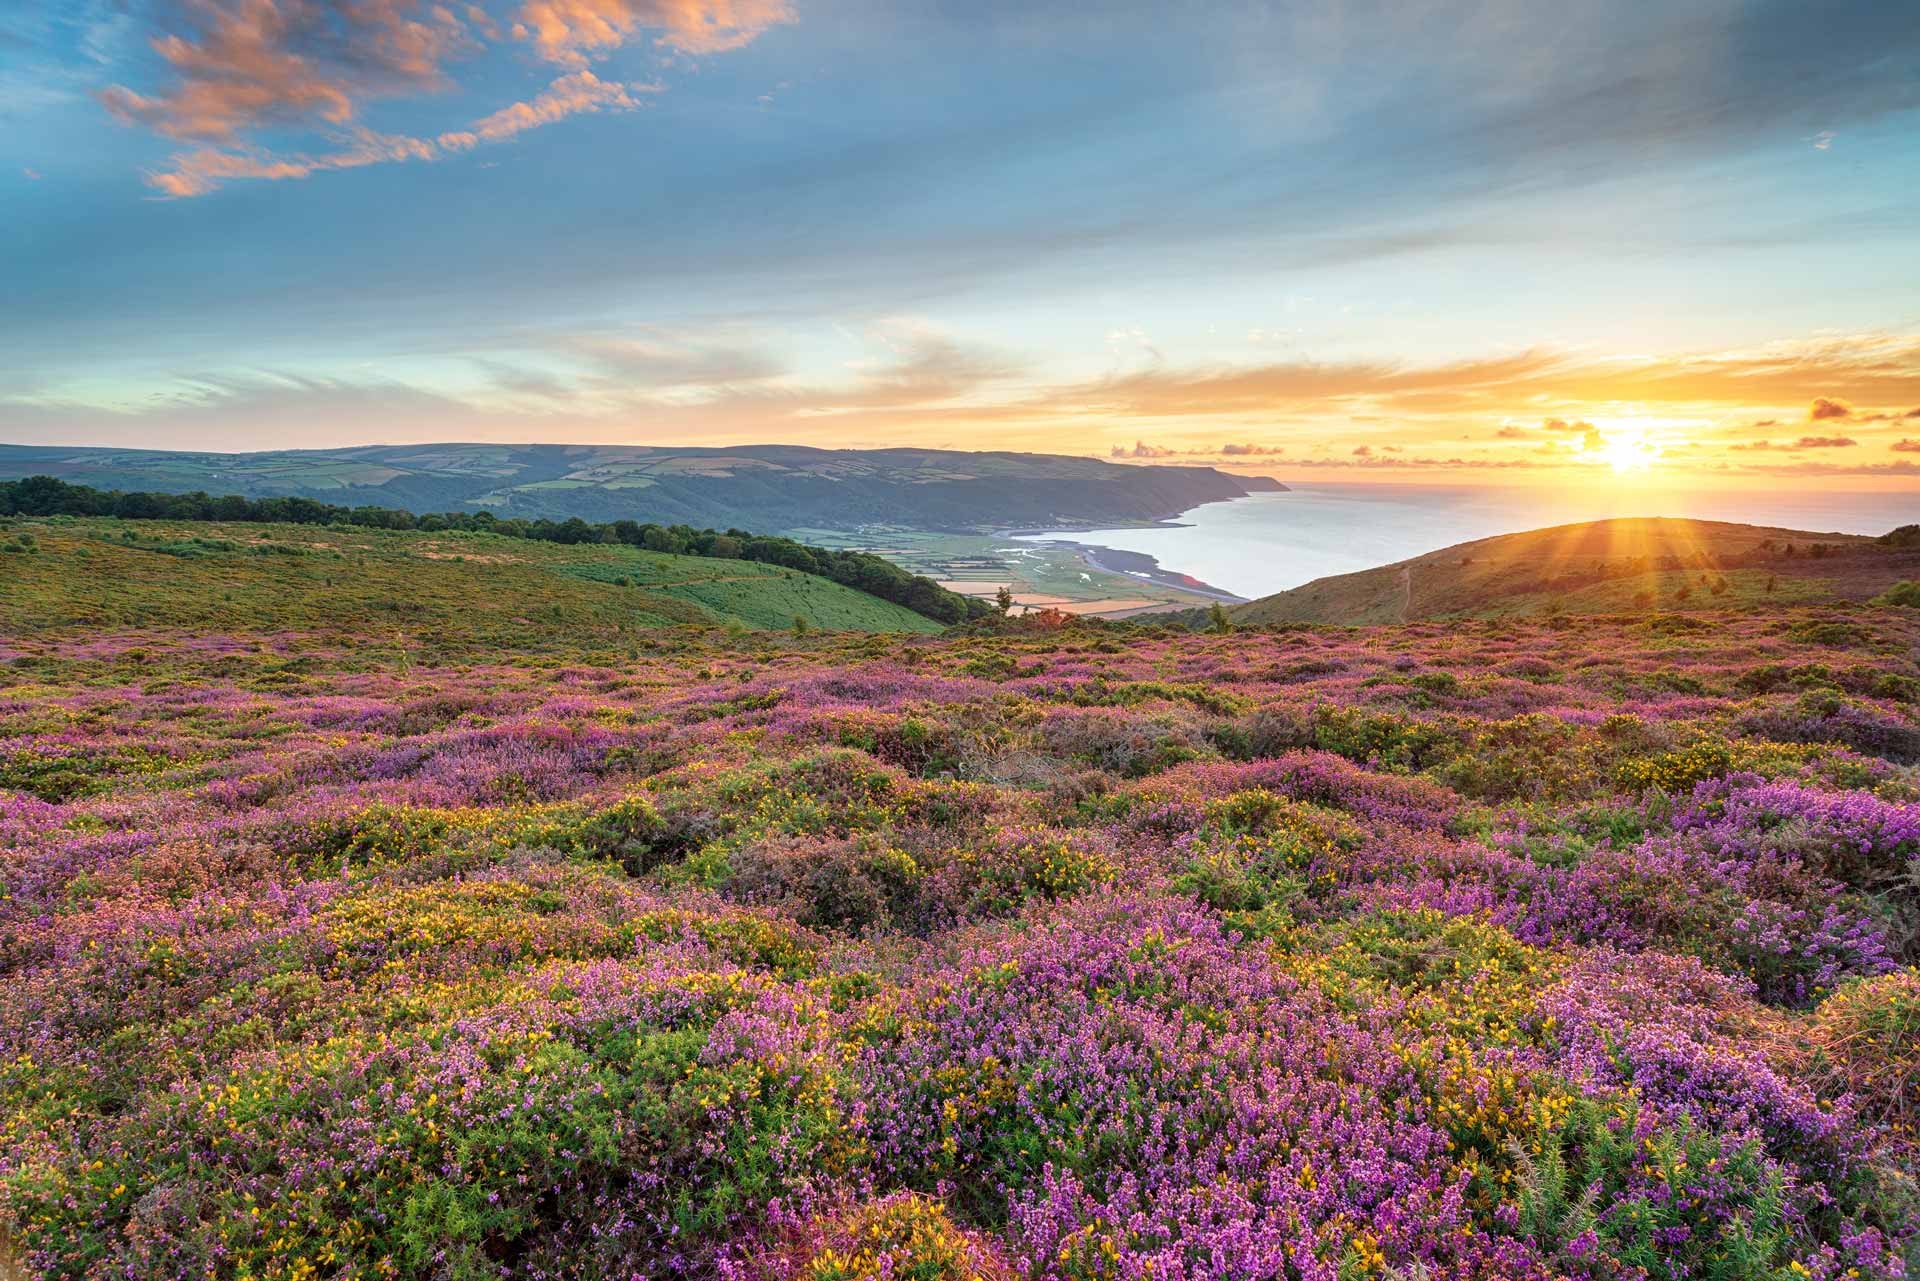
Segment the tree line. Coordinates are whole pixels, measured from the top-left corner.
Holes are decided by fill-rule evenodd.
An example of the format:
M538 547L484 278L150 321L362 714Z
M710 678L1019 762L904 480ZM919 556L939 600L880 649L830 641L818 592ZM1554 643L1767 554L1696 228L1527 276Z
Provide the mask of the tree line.
M501 518L488 511L422 514L375 506L342 506L294 496L251 498L239 495L102 490L42 475L0 482L0 516L80 516L208 522L338 525L401 531L482 533L565 544L619 544L662 553L753 561L814 574L902 606L941 623L959 623L991 612L989 604L963 597L871 553L815 547L782 537L623 520L594 523L573 516L564 520Z

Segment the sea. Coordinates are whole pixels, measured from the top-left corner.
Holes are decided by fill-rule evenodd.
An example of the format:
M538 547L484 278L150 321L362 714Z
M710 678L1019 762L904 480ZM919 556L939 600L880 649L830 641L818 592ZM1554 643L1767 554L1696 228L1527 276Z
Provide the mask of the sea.
M1291 489L1198 506L1159 526L1022 534L1029 541L1059 540L1153 556L1162 571L1187 575L1249 599L1292 588L1320 577L1358 571L1475 539L1561 524L1619 516L1670 516L1729 521L1826 533L1881 534L1901 524L1920 523L1920 492L1657 491L1623 486L1576 491L1393 484L1288 484Z

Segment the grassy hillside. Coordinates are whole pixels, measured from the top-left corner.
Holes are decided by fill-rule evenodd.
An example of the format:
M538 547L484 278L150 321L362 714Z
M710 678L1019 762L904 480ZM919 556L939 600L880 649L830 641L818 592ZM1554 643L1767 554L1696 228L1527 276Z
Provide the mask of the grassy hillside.
M681 624L787 628L800 616L814 630L933 633L940 625L912 611L813 575L747 561L667 555L622 546L553 544L481 534L400 532L313 526L23 518L0 525L0 624L11 633L154 627L246 632L288 630L379 639L405 636L453 648L491 644L538 647L543 631L561 624L574 639L593 634L612 640L638 630Z
M1360 625L1452 617L1495 617L1567 613L1586 614L1696 608L1726 609L1870 599L1900 580L1920 577L1920 549L1889 547L1859 536L1686 519L1615 519L1556 527L1473 541L1362 572L1324 578L1234 609L1233 619L1249 624L1316 623Z
M419 512L488 511L503 517L621 519L769 532L807 527L846 530L879 523L930 530L978 529L1059 522L1109 523L1153 519L1203 503L1284 487L1266 478L1245 477L1202 466L1123 465L1078 456L906 449L859 451L783 446L697 447L442 444L228 454L0 445L0 479L44 475L104 489L305 497L336 504L385 506Z

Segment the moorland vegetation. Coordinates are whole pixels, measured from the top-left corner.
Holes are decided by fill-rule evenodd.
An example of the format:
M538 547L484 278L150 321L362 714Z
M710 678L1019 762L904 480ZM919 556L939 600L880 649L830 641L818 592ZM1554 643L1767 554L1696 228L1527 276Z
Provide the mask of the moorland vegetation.
M1914 1162L1920 1087L1920 611L1901 601L1478 620L1267 630L990 619L938 635L762 628L667 592L673 574L716 562L661 557L645 588L611 581L654 552L413 531L40 519L6 522L0 555L0 1215L22 1266L45 1278L1253 1278L1861 1279L1904 1276L1920 1236ZM486 576L529 594L514 612L460 607Z

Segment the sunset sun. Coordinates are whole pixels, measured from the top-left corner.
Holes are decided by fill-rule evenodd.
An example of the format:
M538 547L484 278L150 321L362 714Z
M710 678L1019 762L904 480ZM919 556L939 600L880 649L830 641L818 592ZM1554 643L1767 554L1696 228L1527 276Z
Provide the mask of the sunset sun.
M1659 448L1648 443L1643 432L1633 430L1604 435L1604 442L1597 451L1599 458L1609 466L1615 474L1641 473L1650 470L1661 454Z

